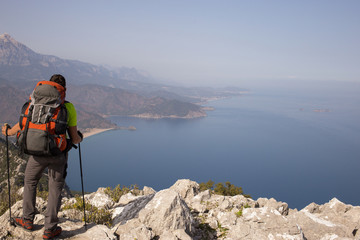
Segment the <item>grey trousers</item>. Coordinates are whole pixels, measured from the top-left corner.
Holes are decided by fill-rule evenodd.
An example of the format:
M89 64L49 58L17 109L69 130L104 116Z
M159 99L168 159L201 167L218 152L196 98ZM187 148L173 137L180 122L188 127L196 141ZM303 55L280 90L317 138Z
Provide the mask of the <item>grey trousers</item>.
M48 201L45 216L45 229L51 229L55 227L58 223L58 219L57 215L61 205L61 192L63 188L65 181L66 170L67 162L67 154L61 154L57 156L44 157L36 156L30 156L26 167L25 174L23 198L23 218L33 220L35 216L36 212L35 203L36 205L36 188L39 181L45 168L48 167L48 184L49 190Z

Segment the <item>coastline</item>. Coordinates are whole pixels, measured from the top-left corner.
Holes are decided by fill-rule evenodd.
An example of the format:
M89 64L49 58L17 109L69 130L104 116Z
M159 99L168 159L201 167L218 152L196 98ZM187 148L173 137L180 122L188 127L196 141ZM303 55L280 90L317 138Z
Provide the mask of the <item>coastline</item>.
M101 133L107 131L117 129L115 128L108 128L104 129L100 128L88 128L90 129L85 129L83 133L84 138L85 138Z
M184 116L172 115L163 115L148 113L144 113L140 114L130 115L130 117L140 118L147 119L186 119L191 119L203 117L206 117L207 115L205 111L193 112L195 111L189 111L189 113L188 114Z
M208 106L202 106L200 111L195 112L193 111L189 111L189 112L186 116L168 115L167 116L156 114L147 113L137 114L127 116L127 117L131 117L145 119L162 119L166 118L169 119L192 119L196 118L207 117L207 115L206 111L214 111L215 109L214 107ZM125 127L103 128L88 128L84 130L83 131L84 138L86 138L106 131L118 129L127 130L131 130L133 131L137 129L133 126L128 126L130 127ZM215 101L228 98L230 97L215 97L213 98L207 98L204 102L202 99L202 104L207 103L211 101ZM103 117L117 116L119 115L104 115ZM244 93L248 93L246 92L241 92Z

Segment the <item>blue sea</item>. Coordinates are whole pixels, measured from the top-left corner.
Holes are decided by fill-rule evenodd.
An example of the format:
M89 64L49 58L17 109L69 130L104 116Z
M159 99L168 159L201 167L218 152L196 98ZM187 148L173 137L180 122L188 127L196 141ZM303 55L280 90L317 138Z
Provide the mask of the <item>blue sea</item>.
M242 96L213 101L206 105L214 107L215 111L208 111L208 116L204 118L186 120L182 119L166 119L152 120L122 117L110 117L119 126L135 126L137 131L120 130L108 131L85 139L81 144L83 170L85 191L95 191L100 187L137 184L141 187L149 186L157 190L168 188L179 179L189 179L199 182L213 181L217 183L229 181L236 186L241 186L245 194L250 194L254 200L260 197L272 198L288 203L291 208L301 209L312 202L323 204L335 197L348 204L360 206L360 84L340 83L320 83L313 84L301 84L255 87ZM67 184L74 190L81 190L81 183L79 165L79 154L73 149L70 155Z

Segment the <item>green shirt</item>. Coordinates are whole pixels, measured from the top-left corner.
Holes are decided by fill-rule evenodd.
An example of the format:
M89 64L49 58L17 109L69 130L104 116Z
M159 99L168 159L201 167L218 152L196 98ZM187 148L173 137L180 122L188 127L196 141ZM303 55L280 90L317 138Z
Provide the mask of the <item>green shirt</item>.
M77 114L75 108L73 104L69 102L65 102L65 104L64 104L66 108L68 113L68 117L67 121L68 127L72 127L77 126Z

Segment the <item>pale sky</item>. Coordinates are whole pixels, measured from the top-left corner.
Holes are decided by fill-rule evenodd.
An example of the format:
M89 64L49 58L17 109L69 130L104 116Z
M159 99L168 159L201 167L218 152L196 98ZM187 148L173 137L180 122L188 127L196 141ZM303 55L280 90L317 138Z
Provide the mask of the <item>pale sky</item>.
M103 64L119 67L133 67L147 72L156 79L187 84L240 84L245 81L302 80L331 80L360 82L360 0L285 0L281 1L265 0L216 0L153 0L109 0L105 1L75 0L51 1L47 0L35 1L0 0L0 34L7 33L20 42L26 45L38 53L52 55L67 59L78 60L98 65Z

